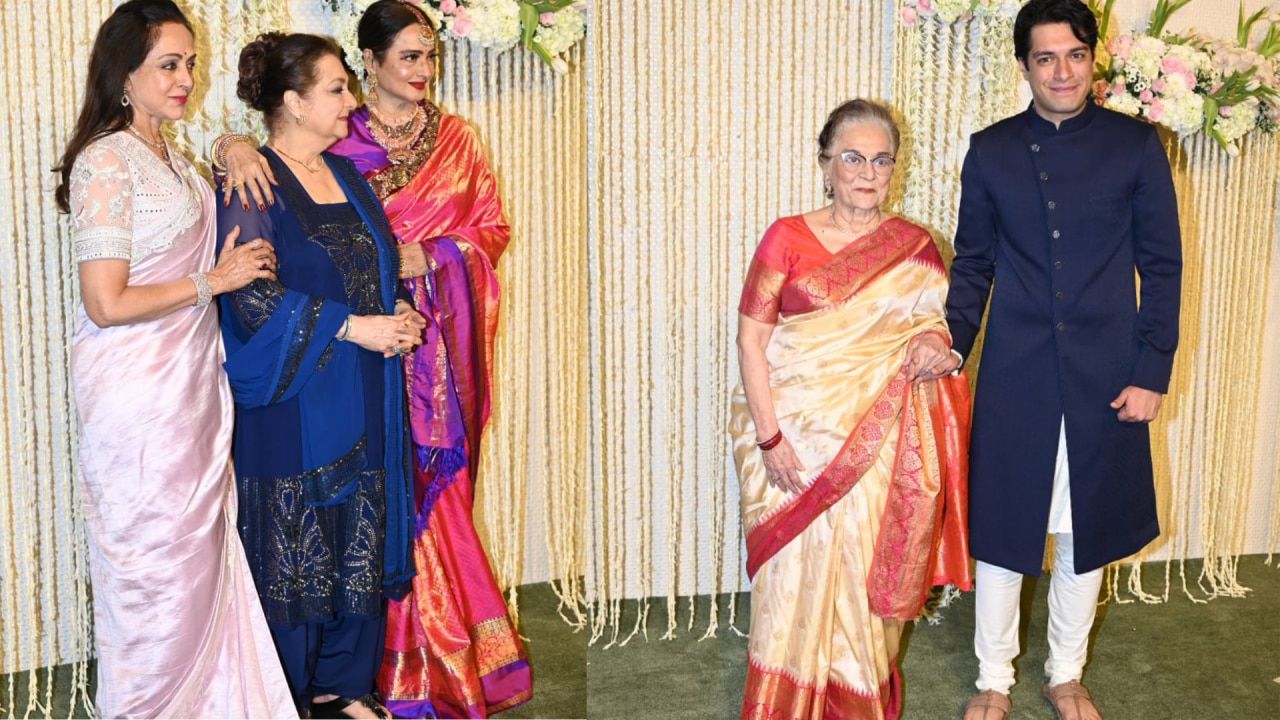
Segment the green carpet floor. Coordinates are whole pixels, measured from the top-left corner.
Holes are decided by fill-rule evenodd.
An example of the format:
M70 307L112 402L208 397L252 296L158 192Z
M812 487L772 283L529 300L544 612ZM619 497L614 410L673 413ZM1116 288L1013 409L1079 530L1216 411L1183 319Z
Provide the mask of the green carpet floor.
M557 613L557 598L549 584L524 585L519 589L520 633L526 640L525 648L532 668L534 691L531 701L496 716L508 720L532 718L584 718L586 710L586 631L576 633ZM50 712L46 713L38 707L30 711L30 717L81 718L88 716L82 703L77 703L74 709L69 707L74 685L70 665L52 669L52 686L48 685L49 670L37 670L38 686L36 697L40 706L45 706L47 694ZM0 718L28 716L29 673L18 673L12 676L0 675ZM89 678L95 677L91 665ZM10 697L10 681L14 691Z
M1176 573L1169 603L1157 605L1113 603L1099 609L1085 679L1106 720L1279 720L1280 712L1280 568L1266 566L1258 555L1240 558L1239 582L1253 590L1245 599L1222 598L1196 605L1181 592ZM648 642L637 636L624 647L588 648L587 716L595 720L649 718L736 719L745 675L746 640L722 626L715 638L699 641L706 627L682 630L675 641L656 640L665 633L666 615L660 604L650 609ZM958 720L976 678L976 661L972 655L973 597L967 593L942 612L945 617L939 625L919 624L908 628L902 665L905 693L903 720ZM1047 645L1045 640L1047 578L1024 584L1022 643L1025 652L1017 662L1019 684L1013 689L1011 720L1053 720L1054 713L1040 695ZM1151 565L1143 572L1149 586L1163 587L1164 563ZM741 620L749 615L749 596L740 596L738 610ZM1193 580L1200 568L1188 562L1188 574ZM721 618L727 617L727 596L723 596ZM634 604L625 617L635 618ZM680 618L688 617L682 604Z
M1165 605L1113 604L1100 608L1086 680L1107 720L1280 720L1280 574L1280 568L1266 567L1259 556L1240 558L1239 580L1254 591L1245 599L1219 599L1195 605L1177 589ZM716 637L700 641L706 627L684 628L688 602L681 604L682 626L675 641L663 641L665 614L660 603L651 607L648 642L638 635L623 647L585 646L585 632L576 633L557 615L557 599L547 584L520 588L521 627L534 675L534 697L529 703L501 714L500 718L591 718L595 720L736 718L745 676L746 641L722 625ZM905 720L955 720L971 691L977 665L972 655L972 594L966 594L945 610L941 624L911 626L904 640ZM1039 695L1044 658L1047 578L1024 586L1023 656L1018 660L1019 684L1014 688L1012 720L1052 720L1054 714ZM27 716L27 673L0 677L0 717ZM50 717L86 717L83 706L68 707L73 684L69 667L54 668ZM750 597L739 596L739 626L745 629ZM1162 563L1146 570L1149 586L1164 574ZM43 701L49 671L41 671L38 697ZM707 598L699 598L699 618L706 617ZM728 596L722 596L721 618L728 617ZM1199 568L1188 564L1188 572L1193 579ZM634 602L624 617L635 618ZM46 715L37 708L30 717Z

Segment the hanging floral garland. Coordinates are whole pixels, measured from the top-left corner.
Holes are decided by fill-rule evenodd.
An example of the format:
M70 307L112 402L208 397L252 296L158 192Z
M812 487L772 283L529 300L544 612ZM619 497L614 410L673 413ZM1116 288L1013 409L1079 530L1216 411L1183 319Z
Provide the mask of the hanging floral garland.
M935 18L945 23L966 22L976 17L992 17L1013 19L1021 3L1019 0L904 0L900 18L905 25L911 25L921 18Z
M470 42L501 53L519 44L533 52L557 73L566 74L569 68L563 55L585 35L586 17L576 6L578 0L426 0L416 3L441 28L444 36L453 40ZM361 76L364 63L357 49L357 28L360 16L375 0L329 0L334 13L334 26L338 42L346 50L348 63Z

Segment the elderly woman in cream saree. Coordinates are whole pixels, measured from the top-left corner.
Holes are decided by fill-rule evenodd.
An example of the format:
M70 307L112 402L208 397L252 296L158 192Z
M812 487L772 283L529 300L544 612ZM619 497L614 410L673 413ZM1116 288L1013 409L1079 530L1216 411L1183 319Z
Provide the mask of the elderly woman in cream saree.
M942 372L953 367L944 315L947 274L928 231L901 219L881 215L879 205L891 171L896 132L874 104L854 100L833 112L819 144L833 203L827 208L777 221L762 239L751 265L739 307L742 384L734 394L730 430L739 478L753 597L743 718L896 718L902 705L897 660L902 623L919 614L929 586L951 582L967 589L970 584L964 514L969 401L966 379Z

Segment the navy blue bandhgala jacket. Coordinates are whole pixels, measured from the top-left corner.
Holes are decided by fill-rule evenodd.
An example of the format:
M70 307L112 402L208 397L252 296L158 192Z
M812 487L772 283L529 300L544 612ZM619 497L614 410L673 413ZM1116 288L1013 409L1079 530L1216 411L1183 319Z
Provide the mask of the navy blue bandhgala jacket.
M1086 572L1138 551L1159 534L1147 424L1121 422L1109 404L1128 385L1166 393L1178 338L1182 262L1176 199L1168 160L1153 126L1092 104L1057 128L1030 109L973 134L965 161L947 317L955 349L966 357L972 349L989 296L990 305L974 403L970 464L970 553L979 560L1026 574L1039 575L1042 566L1060 424L1065 417L1076 572Z

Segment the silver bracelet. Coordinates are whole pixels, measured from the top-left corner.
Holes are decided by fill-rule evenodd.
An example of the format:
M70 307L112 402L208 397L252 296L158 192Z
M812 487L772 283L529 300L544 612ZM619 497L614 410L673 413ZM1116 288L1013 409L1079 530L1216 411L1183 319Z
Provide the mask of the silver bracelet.
M205 273L199 272L188 276L195 286L196 290L196 300L193 305L199 307L203 307L208 305L212 302L213 294L212 289Z

